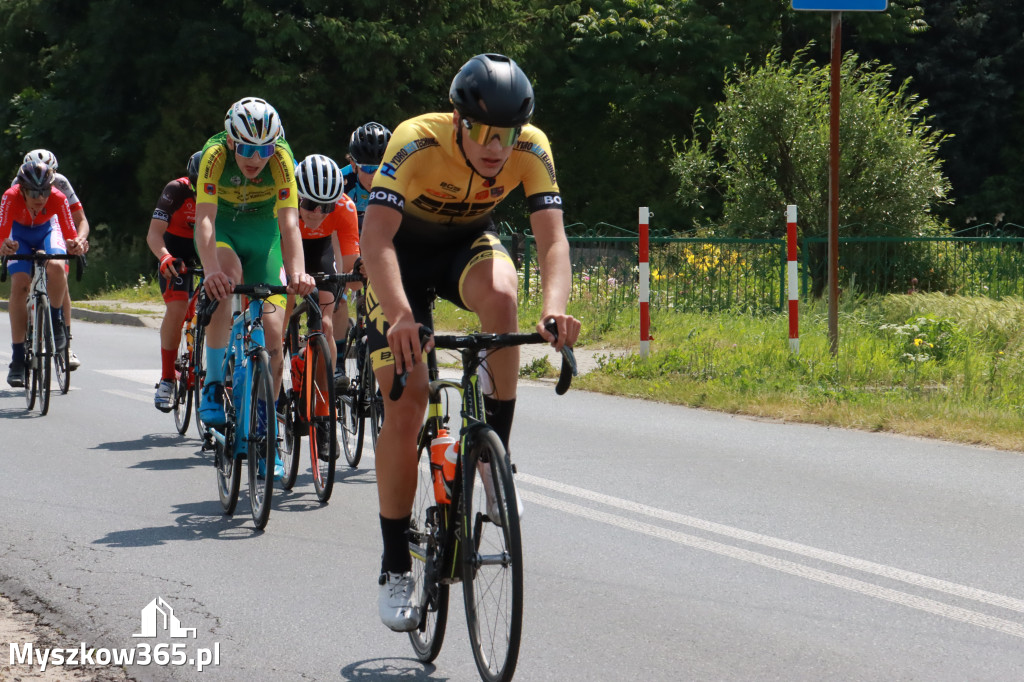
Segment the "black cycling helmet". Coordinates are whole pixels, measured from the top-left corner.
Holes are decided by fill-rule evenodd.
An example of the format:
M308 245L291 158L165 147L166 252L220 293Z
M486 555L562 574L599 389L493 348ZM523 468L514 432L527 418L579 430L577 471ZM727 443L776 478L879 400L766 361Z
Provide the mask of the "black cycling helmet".
M450 90L451 103L462 117L487 125L514 128L522 126L529 122L534 110L534 92L529 79L515 62L506 56L498 54L482 54L474 57L461 67L452 82Z
M190 185L194 188L197 186L200 162L204 152L200 150L191 155L187 163L187 175Z
M368 122L355 130L351 136L349 146L349 154L357 164L363 164L372 165L381 163L388 143L392 134L391 130L378 122Z
M55 175L53 169L45 163L38 161L30 161L25 163L21 166L17 175L17 182L25 191L40 192L48 192L52 187Z

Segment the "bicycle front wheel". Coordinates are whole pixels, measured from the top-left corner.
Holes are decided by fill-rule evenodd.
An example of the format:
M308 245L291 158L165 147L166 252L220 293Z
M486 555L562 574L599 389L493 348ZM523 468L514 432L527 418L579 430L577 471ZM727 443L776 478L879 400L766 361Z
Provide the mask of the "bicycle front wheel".
M511 680L516 666L521 636L523 600L523 561L518 510L513 480L505 449L496 433L487 426L472 432L463 461L463 520L471 526L465 529L467 538L462 547L463 586L467 623L474 656L480 675L488 682L504 682Z
M297 420L296 409L294 403L294 390L291 376L292 370L292 350L290 346L290 337L286 336L283 351L283 376L281 388L278 395L277 404L278 447L284 470L284 474L280 483L282 490L291 490L296 480L299 467L299 459L301 447L301 440L296 426Z
M353 327L349 332L343 356L345 381L337 389L338 433L338 437L348 465L353 468L357 467L361 457L361 450L356 443L361 439L359 398L359 375L360 367L356 359L355 346L358 342L356 334L358 329Z
M68 340L63 351L54 353L53 360L53 365L61 394L67 394L70 387L70 369L69 365L70 357L70 332L65 325L65 338Z
M263 529L268 522L272 495L276 455L276 420L270 363L267 351L260 348L252 359L252 393L250 397L247 448L249 493L253 521L257 529Z
M414 577L421 620L417 628L407 633L419 661L430 662L437 657L443 644L448 614L450 584L442 582L440 576L443 569L443 550L441 546L452 510L450 505L438 506L435 501L431 476L428 440L421 444L419 454L418 480L409 533L409 543Z
M189 385L189 377L192 371L191 356L188 345L188 336L194 332L190 326L192 321L187 321L181 335L175 367L177 377L175 381L172 396L173 411L177 430L183 436L187 431L190 421L193 399L193 394Z
M305 373L303 384L303 398L308 424L308 442L312 466L315 491L320 502L325 504L332 494L338 453L337 432L335 427L336 417L332 363L333 351L322 334L313 334L307 339Z
M25 343L25 372L24 387L27 410L32 410L35 405L38 386L38 376L36 354L34 339L38 331L33 319L30 316Z
M51 386L51 361L54 351L54 344L52 328L52 320L48 305L37 307L37 348L40 352L36 355L39 407L41 415L46 415L49 409Z

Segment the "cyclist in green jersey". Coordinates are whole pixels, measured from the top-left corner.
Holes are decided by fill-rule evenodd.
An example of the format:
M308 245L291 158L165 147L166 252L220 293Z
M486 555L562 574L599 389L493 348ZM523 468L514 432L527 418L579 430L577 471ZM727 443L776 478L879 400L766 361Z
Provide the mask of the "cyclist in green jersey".
M305 272L298 218L298 194L294 172L295 164L288 144L284 140L278 112L263 99L248 97L234 103L225 115L225 131L211 138L204 147L197 188L195 242L204 269L206 290L211 297L222 301L230 296L236 282L286 284L291 294L305 296L315 288L315 281ZM224 408L224 372L230 325L230 305L219 305L207 329L207 372L200 407L200 417L211 426L224 426L226 419ZM277 395L282 380L282 345L284 322L284 297L270 297L263 319ZM279 458L275 475L283 473Z

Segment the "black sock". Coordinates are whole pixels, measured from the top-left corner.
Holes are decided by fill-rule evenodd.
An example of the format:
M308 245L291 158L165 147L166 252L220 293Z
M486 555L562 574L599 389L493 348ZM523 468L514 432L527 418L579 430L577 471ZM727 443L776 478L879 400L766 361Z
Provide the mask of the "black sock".
M12 343L12 363L20 364L24 364L25 354L25 346L24 341L20 343Z
M500 438L506 450L509 451L509 441L516 403L516 399L508 400L500 400L484 395L484 404L487 423L493 428Z
M390 519L380 516L380 521L383 543L382 566L382 572L403 573L411 571L411 556L409 552L409 546L408 531L410 527L411 515L398 519Z

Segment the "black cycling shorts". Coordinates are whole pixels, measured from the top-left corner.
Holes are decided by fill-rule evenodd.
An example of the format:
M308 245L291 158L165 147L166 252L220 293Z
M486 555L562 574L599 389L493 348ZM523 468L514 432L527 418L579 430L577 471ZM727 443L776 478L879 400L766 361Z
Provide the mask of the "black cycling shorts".
M464 236L457 241L449 241L442 244L402 244L396 239L396 250L405 294L410 304L415 320L421 324L431 325L431 305L435 295L445 299L468 311L462 295L462 285L469 270L479 262L495 258L513 261L495 233L488 229ZM375 369L392 365L394 361L386 336L388 325L372 287L368 285L366 293L368 344Z

